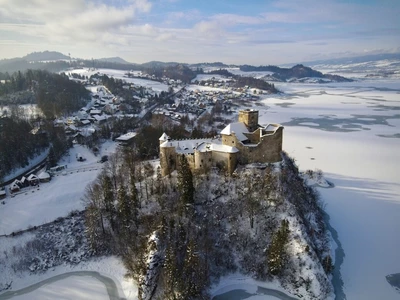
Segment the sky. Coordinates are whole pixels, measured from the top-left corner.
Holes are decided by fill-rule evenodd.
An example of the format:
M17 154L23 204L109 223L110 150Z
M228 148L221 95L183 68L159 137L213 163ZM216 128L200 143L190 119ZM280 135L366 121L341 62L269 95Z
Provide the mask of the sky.
M253 64L258 65L291 63L371 54L400 52L400 0L277 0L273 1L265 0L124 0L71 0L65 1L43 0L0 0L0 58L20 57L35 51L58 51L75 58L95 58L119 56L130 62L141 63L154 60L182 62L189 63L218 61L231 64Z

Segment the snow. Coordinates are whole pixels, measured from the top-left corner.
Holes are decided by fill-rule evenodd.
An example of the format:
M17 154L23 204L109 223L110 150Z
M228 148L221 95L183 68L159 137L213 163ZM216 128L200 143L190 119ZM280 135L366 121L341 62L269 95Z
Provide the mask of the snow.
M393 135L400 132L398 91L400 87L400 82L379 80L375 81L370 80L356 83L320 85L316 88L307 84L276 84L278 89L286 90L285 100L279 96L270 96L263 101L271 108L260 111L260 123L267 122L285 123L283 148L295 159L301 170L313 170L320 169L325 173L325 178L334 184L334 188L320 190L323 201L327 204L326 209L329 215L332 227L336 229L345 254L344 261L341 267L341 272L344 283L344 291L348 299L398 299L398 294L386 281L385 276L399 272L400 265L398 229L400 225L400 185L398 181L400 174L399 162L400 158L400 138L385 138L378 135ZM362 127L350 132L346 132L339 128L345 121L352 125L362 124ZM385 111L376 111L371 101L389 106ZM288 99L296 104L286 108L271 104L277 102L285 103ZM304 118L306 122L289 122L293 118ZM381 90L386 87L394 90ZM384 121L391 117L390 122Z
M248 139L243 133L249 133L248 129L247 128L244 123L240 122L236 122L228 125L220 132L221 134L230 135L233 133L235 134L239 141L244 141Z
M128 141L137 135L137 133L135 132L129 132L125 134L120 136L115 140L119 141Z
M243 290L250 294L254 294L257 292L257 288L260 287L276 290L296 299L296 297L288 294L288 292L282 288L279 282L275 281L263 282L255 280L239 273L228 275L220 279L218 284L213 285L210 290L211 297L223 294L233 290ZM244 298L243 299L255 300L262 299L280 299L276 297L264 295L252 295L252 296ZM236 299L241 299L240 297Z
M113 255L106 257L95 258L89 261L74 266L68 265L59 266L49 271L42 273L37 273L33 275L29 274L23 274L23 276L14 276L12 284L12 291L16 291L28 287L32 285L59 275L71 272L77 272L80 277L74 276L52 283L25 295L25 298L12 297L12 299L103 299L110 299L107 294L104 284L90 275L85 273L85 271L93 272L97 272L101 275L109 278L115 282L120 297L129 300L134 300L138 299L137 286L133 280L125 277L126 270L121 260ZM56 297L50 297L53 290L59 290L62 298ZM0 282L3 282L3 274L0 274ZM26 239L24 234L18 242L21 243L21 239ZM79 273L83 271L83 278ZM51 298L46 298L47 295Z
M103 164L97 163L98 158L84 146L76 145L70 149L69 156L64 157L60 164L66 164L67 168L64 175L60 174L53 177L51 181L47 183L41 183L40 186L33 188L25 188L13 197L9 197L3 200L7 203L0 208L0 234L10 234L15 231L26 229L32 226L35 226L52 221L61 216L65 216L70 212L74 210L81 210L85 207L82 200L86 186L95 179L97 175L101 170ZM115 143L108 142L101 148L101 155L115 152ZM76 156L79 152L87 161L81 162L76 160Z
M107 300L109 299L106 288L103 283L96 279L88 276L83 277L73 276L41 287L38 289L29 293L11 298L14 300L49 300L53 299L66 300L74 299L78 300L91 299Z
M25 173L26 171L31 169L32 167L33 166L38 164L45 159L48 154L49 150L50 149L47 149L44 151L39 155L34 158L29 160L29 164L26 167L22 168L15 169L13 172L5 176L3 180L5 182L10 180L13 178L18 177Z
M157 92L168 91L168 85L155 81L139 78L129 78L124 75L129 71L110 69L84 69L77 69L68 71L68 73L74 73L86 76L90 76L97 73L104 74L115 79L120 79L132 84L145 87L150 88Z

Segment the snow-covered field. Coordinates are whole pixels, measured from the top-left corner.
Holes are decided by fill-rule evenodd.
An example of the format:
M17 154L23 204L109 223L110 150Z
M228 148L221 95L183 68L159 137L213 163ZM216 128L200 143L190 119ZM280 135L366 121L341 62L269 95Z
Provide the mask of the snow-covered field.
M120 79L125 81L128 83L132 83L136 85L143 86L149 88L151 87L154 91L159 92L164 91L168 91L168 85L155 81L138 78L131 78L125 77L126 71L122 70L106 69L91 69L86 68L82 69L69 70L67 73L74 73L86 76L90 76L97 73L104 74L115 79ZM138 75L137 72L133 72L133 74Z
M85 147L76 144L70 151L70 155L63 158L59 163L68 165L66 171L53 177L49 183L42 183L39 187L31 188L25 188L13 197L8 196L5 200L5 205L1 205L0 214L0 235L5 234L9 234L15 231L26 229L31 226L35 226L52 221L61 216L66 216L70 211L83 209L84 204L81 200L87 184L93 181L101 170L102 164L97 162L101 156L96 157ZM107 143L102 146L101 151L102 155L111 153L115 151L115 143ZM77 161L76 156L79 152L87 160L83 162Z
M385 280L386 275L400 272L400 240L398 232L400 225L400 141L399 137L400 131L400 81L371 80L344 84L313 85L299 84L277 84L278 88L287 92L286 96L270 96L263 101L270 108L260 112L260 124L274 122L284 124L284 149L295 158L301 170L320 169L324 172L325 177L336 186L330 189L320 189L332 226L336 229L345 254L344 261L340 269L344 283L344 292L348 299L398 299L400 295ZM279 105L283 103L291 103L291 105Z

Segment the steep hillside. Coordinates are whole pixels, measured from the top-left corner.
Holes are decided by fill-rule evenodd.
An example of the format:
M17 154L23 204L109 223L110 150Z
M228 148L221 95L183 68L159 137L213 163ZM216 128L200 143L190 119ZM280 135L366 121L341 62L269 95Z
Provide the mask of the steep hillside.
M330 256L329 237L323 217L322 205L315 190L304 184L292 160L284 154L282 163L271 165L249 165L241 167L231 176L226 176L223 170L216 169L205 175L192 174L185 159L180 160L180 169L170 177L162 177L158 170L154 177L151 165L134 162L129 154L125 153L123 167L116 172L118 161L113 158L103 174L87 190L87 226L88 239L94 250L109 247L118 250L130 275L138 282L140 299L207 299L209 287L222 276L237 272L249 277L268 282L276 279L288 293L309 299L324 299L333 295L329 276L332 270L332 260Z

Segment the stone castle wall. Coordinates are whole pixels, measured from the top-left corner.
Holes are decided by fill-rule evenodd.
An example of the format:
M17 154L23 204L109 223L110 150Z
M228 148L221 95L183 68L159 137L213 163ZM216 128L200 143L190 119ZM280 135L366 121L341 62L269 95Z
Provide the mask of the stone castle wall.
M222 134L222 144L228 146L235 147L240 151L235 153L230 153L215 151L210 151L202 152L195 150L194 153L184 154L192 171L198 173L205 173L209 171L211 167L220 164L228 173L232 174L236 167L237 163L244 164L257 162L264 163L271 163L281 161L281 156L283 137L283 127L273 124L278 128L274 131L266 131L258 127L258 111L254 110L245 110L239 112L239 122L243 122L249 129L250 133L244 133L248 140L245 144L238 140L234 132L229 135ZM171 147L160 147L160 161L162 176L165 176L176 170L178 161L178 155L171 143Z
M258 111L254 110L241 110L243 111L239 111L239 115L238 122L242 122L243 123L248 127L250 132L252 132L257 129L258 125Z
M176 169L177 156L176 154L175 147L163 147L161 148L160 149L160 162L161 172L162 176L166 176L172 172Z
M256 162L268 163L280 161L281 159L280 154L282 150L283 134L283 127L279 127L275 132L260 137L260 130L255 131L254 136L249 135L245 135L249 137L252 144L244 144L238 140L234 133L230 135L222 135L222 140L224 145L234 146L239 150L238 161L239 163L244 164ZM257 141L256 134L258 134L259 138L258 137L259 143L254 143Z

